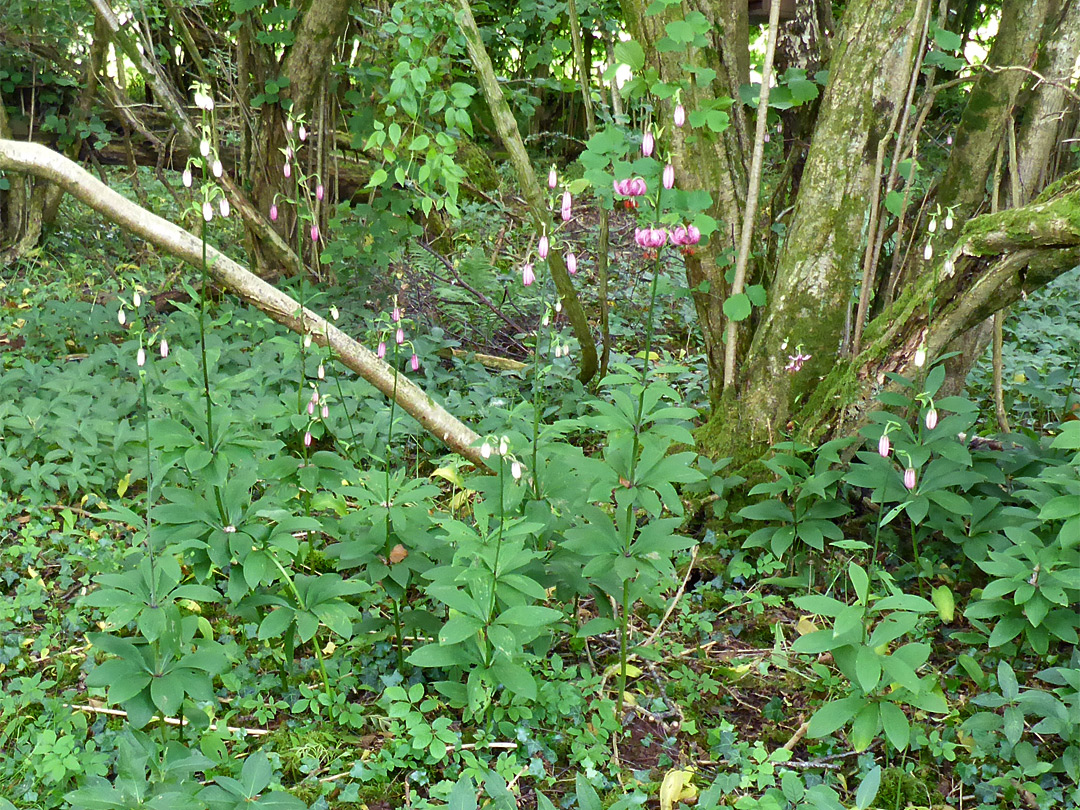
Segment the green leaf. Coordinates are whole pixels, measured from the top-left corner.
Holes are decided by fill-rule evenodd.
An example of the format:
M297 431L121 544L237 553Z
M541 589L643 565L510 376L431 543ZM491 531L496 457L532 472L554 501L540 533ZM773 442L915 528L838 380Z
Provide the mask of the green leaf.
M471 778L467 775L463 775L455 784L448 799L447 806L447 810L477 810L477 801L476 792Z
M807 735L812 738L822 737L832 733L846 724L866 705L865 699L860 697L852 696L827 703L818 709L810 719L807 730Z
M933 34L934 41L938 48L944 51L953 52L958 51L962 44L962 38L960 34L940 28L935 27Z
M642 46L632 40L626 40L616 43L614 50L614 55L615 61L630 66L635 72L641 70L645 63L645 55Z
M752 305L749 296L745 293L738 293L740 294L730 296L724 301L723 308L724 313L730 320L738 322L747 319L752 311Z
M443 646L436 643L426 645L415 650L408 656L407 661L415 666L424 667L436 667L463 666L470 663L469 657L458 646Z
M1018 681L1012 667L1005 661L1003 660L998 663L997 673L998 685L1004 698L1008 700L1015 700L1019 694L1019 690Z
M457 644L476 635L483 628L483 623L472 617L459 614L451 617L441 629L439 633L439 642L443 645L452 645Z
M890 744L898 751L905 751L910 741L910 725L905 713L899 706L890 702L882 702L880 706L880 714L885 734Z
M904 196L901 192L894 190L886 194L885 203L886 208L894 217L899 217L902 209Z
M499 615L496 621L502 624L518 625L536 627L545 626L553 623L562 618L562 613L554 609L541 606L534 606L522 605L508 608Z
M850 562L848 568L848 573L854 587L860 604L866 604L868 595L869 583L869 577L864 569L854 562Z
M579 810L603 810L603 804L599 796L596 791L588 781L584 774L580 772L575 776L576 790L576 796Z
M871 770L862 781L856 794L855 803L856 810L867 810L875 799L879 791L882 778L882 768L879 764Z
M536 684L534 678L527 670L520 666L507 661L496 661L491 668L491 672L508 691L527 700L536 700Z
M865 646L860 646L856 655L856 674L859 685L865 693L871 693L878 685L881 678L882 670L881 657L872 648Z
M873 742L881 726L878 703L869 703L860 710L853 721L849 739L856 752L866 750Z

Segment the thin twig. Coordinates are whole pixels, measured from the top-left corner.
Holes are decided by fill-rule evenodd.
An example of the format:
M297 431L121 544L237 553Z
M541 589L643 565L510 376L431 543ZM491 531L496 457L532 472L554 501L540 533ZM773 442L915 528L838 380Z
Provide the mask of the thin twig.
M675 595L659 623L652 633L647 637L642 646L647 646L652 644L663 628L681 599L693 570L698 554L699 546L695 545L692 550L691 559L683 579Z
M85 704L62 704L65 708L90 713L104 714L119 717L127 717L128 713L122 710L112 709ZM271 730L263 729L225 726L226 730L233 732L241 732L249 736L264 736L270 734ZM161 718L155 715L149 722L160 721L175 726L188 725L188 719L181 719L169 717ZM219 725L211 723L208 728L212 731L218 730Z

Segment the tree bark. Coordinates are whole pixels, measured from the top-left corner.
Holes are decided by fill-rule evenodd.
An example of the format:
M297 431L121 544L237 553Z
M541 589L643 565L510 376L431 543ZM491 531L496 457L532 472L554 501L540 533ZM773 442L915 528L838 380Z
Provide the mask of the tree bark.
M746 363L741 409L748 415L743 425L753 443L771 442L789 420L798 401L804 400L836 363L852 288L852 273L861 256L867 208L878 180L874 167L878 143L885 135L893 108L903 102L911 69L909 38L919 37L921 22L914 17L917 0L884 4L870 0L854 0L846 9L844 26L830 68L830 75L791 224L779 260L767 310L755 334ZM811 357L796 375L785 370L789 356L800 352Z
M357 373L389 397L396 397L397 403L437 439L478 466L487 467L477 446L478 435L448 412L414 383L378 358L375 354L316 313L308 309L212 247L206 246L208 271L215 280L283 325L300 334L309 334L316 344L331 348L344 365ZM68 193L126 230L145 239L158 248L194 266L201 267L203 252L202 242L184 229L141 208L114 191L67 158L41 145L0 139L0 170L37 177L58 184Z

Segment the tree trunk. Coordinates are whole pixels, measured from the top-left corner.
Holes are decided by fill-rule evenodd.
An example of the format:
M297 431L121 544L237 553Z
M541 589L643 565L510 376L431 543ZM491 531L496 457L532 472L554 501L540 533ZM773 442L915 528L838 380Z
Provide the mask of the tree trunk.
M740 432L753 443L772 443L785 428L799 402L804 400L836 364L852 289L852 275L862 255L867 210L879 179L875 170L877 147L886 132L893 108L903 103L912 67L908 39L919 36L922 22L914 17L917 0L884 4L870 0L854 0L845 11L844 25L830 67L830 76L807 161L792 221L781 253L766 312L755 334L744 368ZM791 356L801 353L811 357L796 375L785 370Z

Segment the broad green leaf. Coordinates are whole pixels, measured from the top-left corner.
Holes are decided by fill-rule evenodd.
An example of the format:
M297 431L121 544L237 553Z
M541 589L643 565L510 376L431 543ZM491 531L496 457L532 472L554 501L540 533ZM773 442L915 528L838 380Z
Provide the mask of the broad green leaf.
M857 791L855 801L855 807L859 810L866 810L870 808L879 791L883 773L881 765L876 765L863 779Z
M738 322L744 320L749 317L752 311L752 305L749 296L745 293L741 293L727 297L723 304L723 309L724 313L730 320Z

